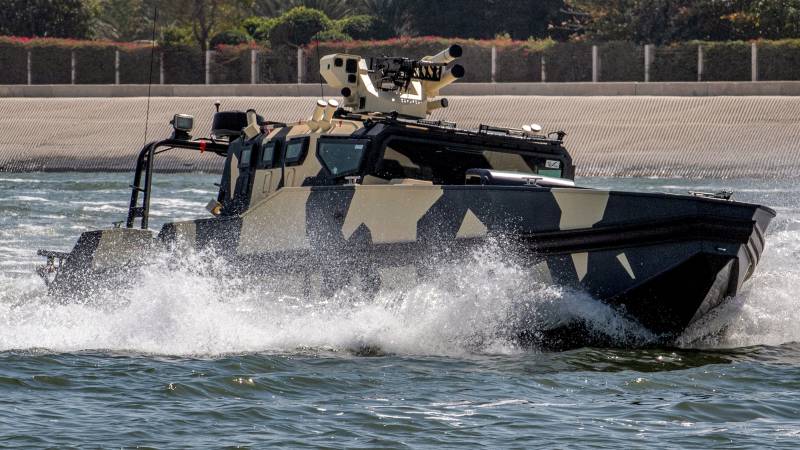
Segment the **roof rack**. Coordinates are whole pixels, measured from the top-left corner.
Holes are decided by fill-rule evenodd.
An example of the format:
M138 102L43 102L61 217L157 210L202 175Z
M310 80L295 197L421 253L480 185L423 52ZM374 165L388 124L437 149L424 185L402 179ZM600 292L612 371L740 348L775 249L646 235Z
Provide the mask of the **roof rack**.
M510 128L500 127L489 125L483 124L479 125L478 133L487 135L492 134L497 134L504 135L525 137L523 130Z
M421 125L431 126L444 128L451 129L457 129L457 123L453 122L438 120L420 119L416 122Z
M481 124L478 130L473 129L459 128L456 123L441 120L419 119L400 117L393 115L373 114L367 115L343 111L339 118L367 121L416 127L423 127L434 130L439 130L454 133L474 136L499 137L503 137L528 141L557 145L564 144L559 132L552 132L547 135L530 135L519 129L498 127L489 125ZM555 139L549 136L559 133L559 138Z

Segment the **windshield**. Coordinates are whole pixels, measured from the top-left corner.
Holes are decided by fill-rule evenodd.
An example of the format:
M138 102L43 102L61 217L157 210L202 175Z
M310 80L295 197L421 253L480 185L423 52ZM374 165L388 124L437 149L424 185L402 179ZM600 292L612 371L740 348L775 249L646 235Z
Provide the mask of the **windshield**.
M355 173L359 170L364 154L366 146L364 142L358 142L320 141L318 153L321 161L332 176L337 177L344 176Z

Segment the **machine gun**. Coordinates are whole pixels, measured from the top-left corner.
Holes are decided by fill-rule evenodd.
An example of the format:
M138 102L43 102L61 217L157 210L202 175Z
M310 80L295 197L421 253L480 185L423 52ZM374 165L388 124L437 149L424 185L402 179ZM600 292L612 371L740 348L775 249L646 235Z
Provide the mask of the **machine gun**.
M342 105L356 113L374 113L395 114L416 118L425 118L433 110L448 106L447 99L430 100L439 95L440 89L463 77L465 73L464 68L459 64L448 65L463 54L461 46L454 45L433 56L427 56L419 60L402 57L372 57L368 61L358 55L340 54L325 55L320 61L320 73L330 86L340 89L344 100Z
M415 79L426 81L441 81L443 71L447 64L445 63L439 63L400 57L374 57L370 59L369 69L371 73L377 74L380 80L378 87L383 91L407 90L412 80Z

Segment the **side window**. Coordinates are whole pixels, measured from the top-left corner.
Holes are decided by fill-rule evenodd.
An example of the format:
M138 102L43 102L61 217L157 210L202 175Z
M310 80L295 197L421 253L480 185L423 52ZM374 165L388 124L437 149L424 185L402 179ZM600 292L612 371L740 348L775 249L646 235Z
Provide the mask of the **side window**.
M301 140L297 140L289 141L286 145L285 161L287 166L298 165L302 163L308 142L305 138Z
M240 168L246 168L250 166L251 157L252 153L252 145L245 145L242 150L239 165Z
M260 160L260 164L259 164L261 168L273 168L275 161L275 154L276 146L275 142L267 142L262 145L262 151Z
M358 172L366 150L366 142L340 141L320 141L318 147L318 154L320 160L328 171L336 178Z

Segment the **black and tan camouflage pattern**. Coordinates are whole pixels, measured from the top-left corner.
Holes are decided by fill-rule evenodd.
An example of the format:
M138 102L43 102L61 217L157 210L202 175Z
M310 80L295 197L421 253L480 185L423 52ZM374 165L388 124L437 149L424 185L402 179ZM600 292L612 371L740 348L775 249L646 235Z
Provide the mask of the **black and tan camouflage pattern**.
M696 315L717 305L726 295L734 295L756 265L763 250L763 234L773 212L753 205L667 194L638 194L570 188L549 189L496 186L359 185L355 186L284 188L259 202L239 217L178 223L165 226L160 235L165 242L183 242L194 237L193 248L216 247L221 253L240 260L264 260L280 268L282 263L311 270L355 259L368 271L411 264L422 265L432 256L475 245L494 235L511 242L515 253L537 270L542 280L580 289L623 308L657 332L673 332L675 325L686 326ZM685 291L674 296L676 287Z

